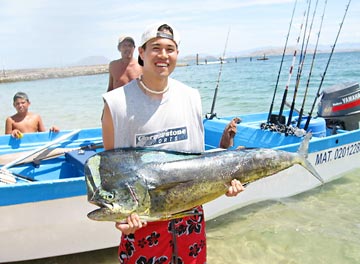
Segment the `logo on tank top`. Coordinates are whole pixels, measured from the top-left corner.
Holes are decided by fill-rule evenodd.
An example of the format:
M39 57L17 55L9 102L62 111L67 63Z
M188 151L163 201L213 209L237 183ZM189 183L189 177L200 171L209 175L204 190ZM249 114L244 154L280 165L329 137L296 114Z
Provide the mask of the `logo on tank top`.
M180 127L178 128L173 128L156 132L147 134L137 134L136 137L136 146L139 147L145 147L175 142L184 140L188 139L188 135L187 128L185 127Z

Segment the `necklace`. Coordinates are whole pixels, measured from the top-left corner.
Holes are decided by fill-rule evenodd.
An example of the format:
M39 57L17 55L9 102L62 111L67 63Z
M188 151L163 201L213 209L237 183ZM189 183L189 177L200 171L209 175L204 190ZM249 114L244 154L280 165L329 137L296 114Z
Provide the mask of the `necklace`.
M154 94L158 95L163 94L168 91L169 87L169 85L167 85L164 89L160 91L156 91L149 88L144 84L142 80L142 75L139 79L139 82L142 88L146 91L152 94Z

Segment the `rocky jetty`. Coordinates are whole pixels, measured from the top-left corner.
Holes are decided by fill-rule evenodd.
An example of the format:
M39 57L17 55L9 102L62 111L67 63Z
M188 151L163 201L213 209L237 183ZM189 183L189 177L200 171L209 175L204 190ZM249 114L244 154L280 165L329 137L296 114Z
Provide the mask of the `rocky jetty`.
M108 73L108 64L100 64L102 65L80 66L75 66L59 68L48 68L30 69L8 70L4 70L0 72L0 83L12 82L25 81L29 81L42 79L71 77L75 76L90 75Z

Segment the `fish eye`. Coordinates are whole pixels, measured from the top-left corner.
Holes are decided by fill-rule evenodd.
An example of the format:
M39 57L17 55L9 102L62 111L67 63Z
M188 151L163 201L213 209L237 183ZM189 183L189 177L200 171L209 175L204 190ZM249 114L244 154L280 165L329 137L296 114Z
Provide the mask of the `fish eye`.
M107 191L103 190L101 190L99 194L102 198L103 199L110 201L114 199L115 199L115 194L112 192Z
M113 193L107 193L106 196L106 198L110 200L113 199L115 198L113 197L115 197Z

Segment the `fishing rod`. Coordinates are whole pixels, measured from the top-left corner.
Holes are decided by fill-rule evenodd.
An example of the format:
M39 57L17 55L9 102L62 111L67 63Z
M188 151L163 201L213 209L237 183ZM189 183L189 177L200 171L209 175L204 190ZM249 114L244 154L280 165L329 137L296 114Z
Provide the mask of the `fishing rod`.
M308 6L307 15L302 45L299 63L296 80L295 86L292 103L291 105L289 114L288 119L287 126L290 126L292 119L293 112L295 108L295 103L301 76L303 67L305 60L307 52L307 49L314 20L314 17L316 13L316 6L318 5L315 6L309 31L305 47L305 50L304 48L305 38L307 31L308 20L310 12L311 2L311 0L310 0Z
M282 67L286 51L287 47L287 45L291 29L295 11L296 10L297 0L295 0L291 18L288 31L286 38L284 49L282 55L282 57L279 70L278 73L275 87L271 103L267 120L268 125L270 122L274 103L280 77L282 69Z
M345 12L339 27L336 38L335 39L334 44L332 47L332 49L327 62L324 72L322 75L322 77L317 91L312 105L311 109L307 118L306 123L304 127L304 130L307 130L311 119L312 115L317 99L320 95L320 91L325 77L326 73L332 57L336 44L342 28L348 10L351 2L351 0L349 0L349 1L345 9Z
M323 13L322 13L320 25L318 34L317 35L317 39L313 55L311 64L307 81L301 108L299 112L299 115L297 125L298 129L300 126L303 114L305 103L307 96L310 81L315 59L317 52L318 45L322 28L323 20L324 17L327 4L327 0L325 0L323 9ZM317 0L316 4L317 6L318 1L319 0Z
M230 28L229 28L226 40L223 55L221 59L220 57L221 62L220 63L220 68L217 81L216 87L214 92L214 96L213 99L210 113L207 116L208 119L213 119L216 115L216 113L214 113L215 104L217 96L218 89L220 81L220 79L222 71L223 61L221 61L225 58L225 54L228 42L230 32Z
M296 59L297 52L298 46L300 40L304 22L306 15L306 8L305 8L302 21L300 26L299 35L296 42L296 45L293 56L292 63L289 70L289 74L285 89L283 95L282 101L281 104L277 121L279 122L279 119L282 115L283 111L286 101L288 90L290 83L294 66Z

